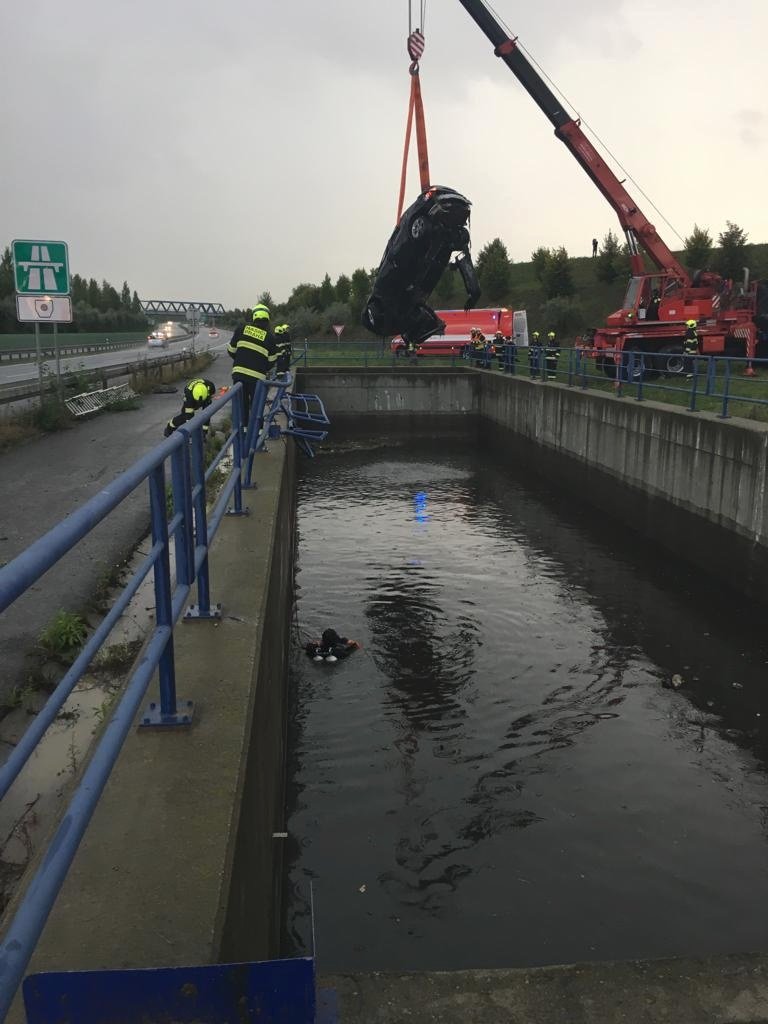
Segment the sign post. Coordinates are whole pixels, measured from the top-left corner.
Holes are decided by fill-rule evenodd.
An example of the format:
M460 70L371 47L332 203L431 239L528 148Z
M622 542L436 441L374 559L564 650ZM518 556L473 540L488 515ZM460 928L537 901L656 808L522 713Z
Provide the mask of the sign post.
M338 341L340 338L345 326L344 324L332 324L333 329L336 334Z
M13 240L12 245L12 256L16 296L17 318L20 322L34 322L36 354L41 402L43 398L43 373L41 353L39 323L46 321L53 323L58 394L62 395L57 323L72 323L72 311L67 243L59 241Z

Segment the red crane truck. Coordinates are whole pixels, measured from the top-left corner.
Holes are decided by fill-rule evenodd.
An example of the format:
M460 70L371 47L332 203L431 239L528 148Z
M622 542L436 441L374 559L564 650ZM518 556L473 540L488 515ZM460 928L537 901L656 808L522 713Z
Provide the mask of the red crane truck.
M695 319L702 354L746 356L747 360L755 357L758 331L768 331L768 282L750 283L747 270L743 282L735 282L708 271L689 272L677 259L581 129L580 121L572 117L518 47L516 37L512 39L481 0L458 0L494 46L494 53L503 60L553 125L556 133L616 212L630 253L631 275L622 308L608 316L605 326L590 331L590 340L601 368L612 378L623 354L633 350L653 354L645 359L646 374L683 372L682 352L686 320ZM645 252L656 269L648 274L643 255ZM747 364L746 374L753 375L753 368Z

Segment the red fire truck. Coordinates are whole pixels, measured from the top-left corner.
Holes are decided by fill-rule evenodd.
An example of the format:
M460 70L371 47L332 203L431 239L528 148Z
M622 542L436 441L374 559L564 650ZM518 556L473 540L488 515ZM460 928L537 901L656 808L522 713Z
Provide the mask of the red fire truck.
M473 328L478 328L490 342L497 331L501 331L505 339L509 339L513 332L513 310L506 308L483 308L466 311L462 309L454 310L436 310L437 315L445 322L446 328L444 334L432 336L416 347L415 354L419 356L461 355L462 351L470 344L470 333ZM405 344L399 336L392 340L391 349L396 356L405 355Z

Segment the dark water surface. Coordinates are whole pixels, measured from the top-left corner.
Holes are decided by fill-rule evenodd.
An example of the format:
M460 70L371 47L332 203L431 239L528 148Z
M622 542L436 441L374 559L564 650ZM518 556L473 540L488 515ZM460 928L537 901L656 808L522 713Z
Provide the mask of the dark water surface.
M299 489L299 568L288 793L285 952L310 949L309 888L314 885L319 956L324 970L492 967L768 948L767 641L738 606L616 524L601 528L599 515L549 486L503 466L473 444L393 441L351 442L303 463ZM329 626L361 642L363 650L337 665L313 664L298 644ZM681 689L666 688L676 672L685 680Z

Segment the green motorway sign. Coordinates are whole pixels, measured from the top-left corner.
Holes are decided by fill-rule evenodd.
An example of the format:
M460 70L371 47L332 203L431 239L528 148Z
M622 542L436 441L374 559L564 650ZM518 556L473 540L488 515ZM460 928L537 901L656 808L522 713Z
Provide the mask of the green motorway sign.
M67 243L58 241L13 240L12 245L12 254L14 269L16 293L20 295L69 295L70 289Z

